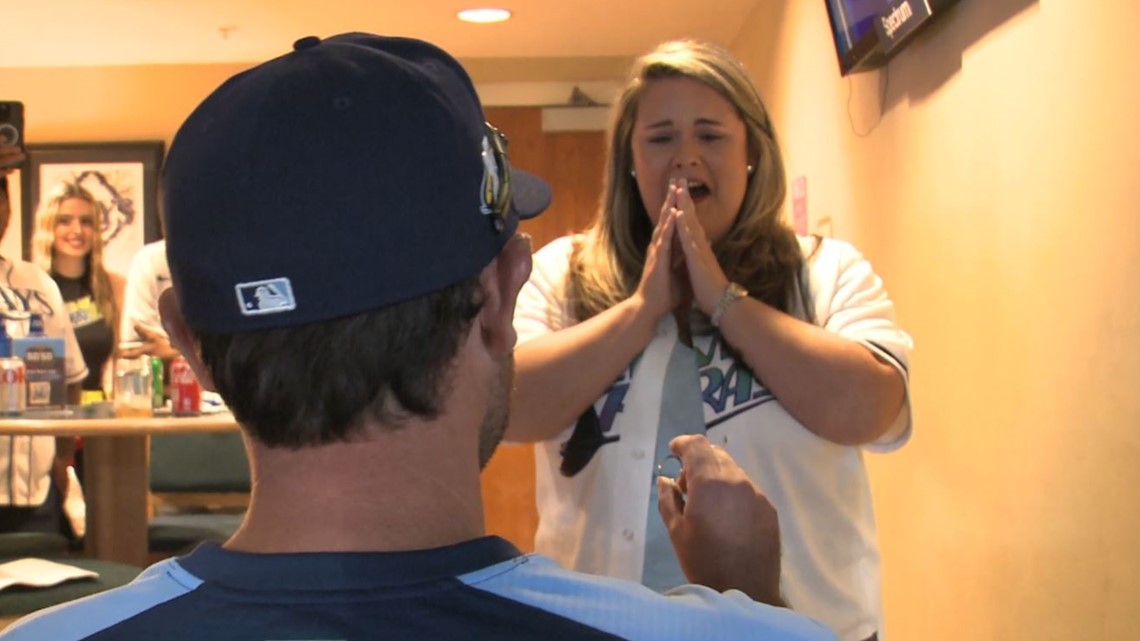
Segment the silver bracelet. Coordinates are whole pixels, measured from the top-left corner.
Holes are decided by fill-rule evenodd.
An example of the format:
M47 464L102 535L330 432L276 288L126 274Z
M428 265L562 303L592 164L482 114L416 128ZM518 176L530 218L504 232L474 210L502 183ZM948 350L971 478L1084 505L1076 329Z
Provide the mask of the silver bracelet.
M715 306L710 315L710 321L713 326L719 328L721 319L729 307L735 302L748 296L748 291L740 285L731 281L726 287L722 295Z

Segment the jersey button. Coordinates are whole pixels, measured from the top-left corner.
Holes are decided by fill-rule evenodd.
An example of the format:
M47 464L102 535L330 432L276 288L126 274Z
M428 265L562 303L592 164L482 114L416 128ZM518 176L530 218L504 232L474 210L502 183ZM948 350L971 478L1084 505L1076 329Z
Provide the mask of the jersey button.
M627 541L632 541L634 537L634 532L630 529L627 528L622 531L622 537Z

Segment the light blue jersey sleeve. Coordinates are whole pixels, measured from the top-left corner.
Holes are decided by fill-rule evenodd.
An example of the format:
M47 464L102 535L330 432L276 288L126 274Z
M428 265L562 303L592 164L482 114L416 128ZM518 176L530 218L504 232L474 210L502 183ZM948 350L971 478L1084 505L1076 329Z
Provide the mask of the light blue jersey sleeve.
M688 585L677 588L664 595L632 582L568 571L552 560L539 555L528 555L459 578L469 586L570 619L629 641L675 641L698 639L704 641L762 639L766 641L836 641L833 633L820 623L789 610L755 602L740 591L719 592L703 586Z
M201 584L201 580L188 573L175 562L169 559L148 568L127 586L42 610L20 620L0 633L0 641L80 641L109 628L126 619L188 594Z

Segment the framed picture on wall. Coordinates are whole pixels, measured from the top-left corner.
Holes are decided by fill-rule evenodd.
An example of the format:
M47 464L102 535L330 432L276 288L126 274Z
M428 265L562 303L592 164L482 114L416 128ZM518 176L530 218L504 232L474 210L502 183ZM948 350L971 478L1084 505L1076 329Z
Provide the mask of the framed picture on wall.
M37 227L36 214L39 204L63 181L75 182L88 191L98 200L99 229L103 240L104 264L108 271L125 276L135 252L144 244L159 239L161 235L158 211L158 178L165 147L162 141L63 143L27 145L28 159L24 174L22 220L24 258L30 258L32 238Z

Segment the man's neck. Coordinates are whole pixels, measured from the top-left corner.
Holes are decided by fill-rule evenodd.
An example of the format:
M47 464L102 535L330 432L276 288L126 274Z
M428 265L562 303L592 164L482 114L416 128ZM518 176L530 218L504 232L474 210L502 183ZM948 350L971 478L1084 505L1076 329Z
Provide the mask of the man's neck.
M375 427L367 440L296 450L266 447L255 443L250 450L255 479L245 524L225 546L230 549L263 553L322 551L399 551L440 547L476 538L485 534L477 458L455 444L456 434L436 424L415 424L396 429Z

